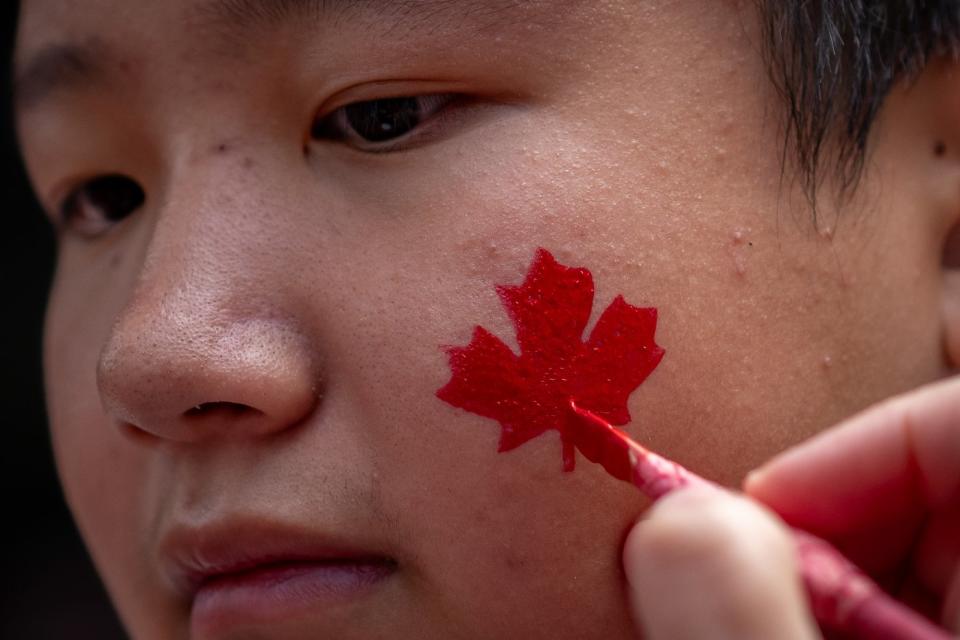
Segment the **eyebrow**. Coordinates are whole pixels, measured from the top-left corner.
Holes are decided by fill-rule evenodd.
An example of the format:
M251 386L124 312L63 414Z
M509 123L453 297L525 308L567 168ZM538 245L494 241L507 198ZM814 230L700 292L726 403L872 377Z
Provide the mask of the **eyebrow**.
M336 22L348 14L373 13L410 27L439 26L453 21L453 17L495 19L499 15L532 3L527 0L485 0L478 2L467 0L208 0L194 9L187 19L188 24L234 46L253 31L265 31L276 26L301 19L313 22L328 21ZM15 70L13 86L14 103L18 112L26 111L46 102L58 93L102 88L115 82L120 58L104 41L96 38L78 42L61 42L42 47Z
M109 57L101 42L95 39L83 42L69 43L58 43L46 46L29 58L28 62L15 72L13 83L14 102L18 110L27 109L43 101L58 91L74 89L84 85L90 86L102 84L109 74L103 67L103 61Z
M211 0L198 6L194 11L194 17L204 26L220 32L240 33L256 28L265 28L296 18L308 18L319 19L332 16L347 10L361 8L371 4L386 4L390 0L375 2L368 0ZM402 4L408 4L407 0L401 0Z

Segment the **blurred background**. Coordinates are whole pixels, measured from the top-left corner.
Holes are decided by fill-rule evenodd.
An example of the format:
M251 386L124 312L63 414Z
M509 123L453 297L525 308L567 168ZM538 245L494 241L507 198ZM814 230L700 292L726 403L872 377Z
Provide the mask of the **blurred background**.
M0 237L6 297L3 330L6 364L2 369L2 394L8 412L3 426L7 438L0 467L8 508L3 528L2 565L8 576L2 583L2 610L0 614L0 638L5 640L86 639L111 640L125 637L71 520L60 490L52 459L44 414L41 363L41 334L44 305L54 263L54 243L52 233L33 198L18 157L10 107L10 62L18 3L11 0L0 0L3 57L0 100L2 171L0 201L6 226Z

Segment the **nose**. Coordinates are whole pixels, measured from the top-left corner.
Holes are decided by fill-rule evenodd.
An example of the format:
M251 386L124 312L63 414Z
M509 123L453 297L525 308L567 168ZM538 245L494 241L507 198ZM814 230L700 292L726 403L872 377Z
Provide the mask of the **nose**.
M315 409L321 395L320 382L307 340L281 318L247 318L213 322L194 311L188 301L174 302L167 300L162 311L147 314L142 311L126 315L116 327L100 358L97 373L101 400L108 414L122 425L169 441L196 442L217 438L238 438L267 436L298 424Z
M97 366L97 382L104 411L124 428L169 441L191 443L220 438L266 437L302 423L317 407L323 392L320 358L292 289L278 285L292 266L284 263L284 252L256 244L277 241L276 233L266 234L250 225L270 216L240 215L235 211L199 206L187 216L164 210L157 219L137 282L102 348Z

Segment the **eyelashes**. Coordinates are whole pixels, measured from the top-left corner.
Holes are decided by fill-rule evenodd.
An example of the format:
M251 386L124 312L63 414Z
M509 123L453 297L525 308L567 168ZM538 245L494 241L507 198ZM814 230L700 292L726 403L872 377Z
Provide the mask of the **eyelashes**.
M425 95L395 97L356 102L346 105L315 121L311 131L311 138L320 141L326 140L344 143L361 151L380 153L395 151L412 145L402 143L412 142L413 134L441 113L464 99L456 94L429 94Z
M433 125L444 112L465 101L463 96L456 94L427 94L373 99L348 104L316 119L312 124L310 132L313 141L341 144L361 152L381 154L410 149L445 133ZM107 232L115 225L142 208L147 199L146 191L135 179L121 173L110 173L94 177L81 183L68 193L56 209L57 223L70 232L85 238L94 238ZM420 134L428 128L433 132L429 137Z

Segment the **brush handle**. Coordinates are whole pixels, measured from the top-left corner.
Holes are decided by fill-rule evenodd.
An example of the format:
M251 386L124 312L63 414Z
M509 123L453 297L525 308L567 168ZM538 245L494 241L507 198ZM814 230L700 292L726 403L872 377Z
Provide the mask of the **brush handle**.
M800 572L808 594L812 611L822 627L845 633L848 637L865 640L947 640L953 637L944 630L891 597L863 572L827 541L794 527L792 531L796 545Z
M797 551L798 568L807 592L812 612L822 628L843 633L852 640L953 640L953 636L888 595L878 585L827 541L802 530L791 528ZM678 464L650 451L599 416L579 407L571 400L571 407L580 420L569 428L567 435L587 458L602 465L611 475L631 483L653 501L677 489L697 486L722 491L727 490L695 474Z

